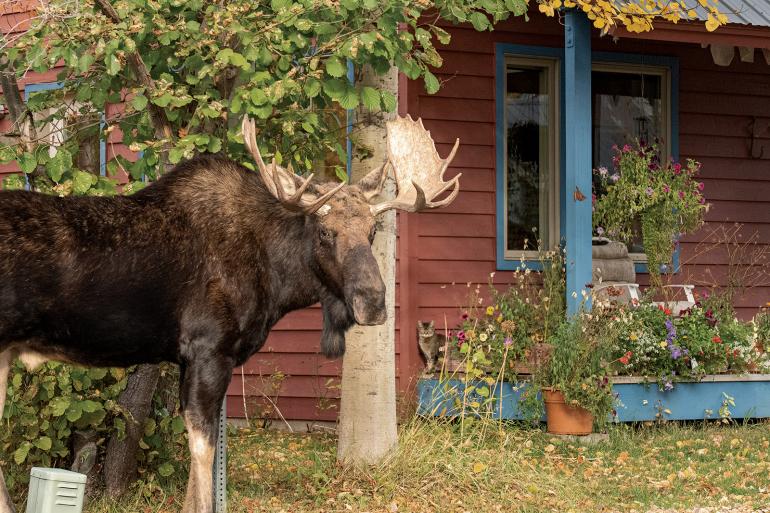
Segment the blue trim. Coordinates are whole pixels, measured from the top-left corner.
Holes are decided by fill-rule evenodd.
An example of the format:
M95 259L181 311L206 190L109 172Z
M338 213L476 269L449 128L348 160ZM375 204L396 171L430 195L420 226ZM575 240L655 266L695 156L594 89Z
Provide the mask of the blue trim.
M506 128L505 119L505 106L506 56L537 57L553 59L559 64L564 58L564 48L544 47L503 43L495 44L496 110L496 232L497 236L496 245L496 265L498 270L514 270L525 267L537 271L542 270L542 264L536 260L525 260L523 267L521 260L515 260L505 259L505 231L506 227L505 212L506 193L505 188L505 132ZM559 122L560 140L564 140L563 112ZM560 152L561 156L560 167L560 176L563 181L564 165L564 154ZM563 234L565 220L563 211L560 210L560 230ZM563 98L563 81L559 87ZM559 202L563 204L563 196Z
M735 399L735 406L729 408L733 419L770 418L770 381L766 376L756 380L746 380L741 376L717 376L723 380L718 381L707 378L700 382L686 382L676 383L671 391L661 391L656 383L613 383L612 390L618 395L617 422L632 422L665 420L690 420L717 419L726 394ZM438 380L429 378L417 381L418 415L451 418L460 416L466 383L459 379ZM485 406L481 408L466 408L466 416L489 415L495 419L526 420L519 406L522 394L530 384L523 382L513 383L506 381L491 385L489 396L480 397L476 389L467 393L466 403L477 401ZM486 400L490 397L495 399L490 405Z
M346 129L346 150L347 156L346 169L349 183L351 181L352 173L352 141L350 135L351 134L355 116L355 110L346 110L346 117L347 124ZM347 78L350 84L354 84L355 78L355 73L353 61L349 60L347 62Z
M64 87L64 82L58 82L44 83L28 84L25 86L24 97L25 102L27 102L31 93L60 89ZM101 176L106 176L106 139L100 136L99 151L99 156L100 160L99 167ZM106 119L103 112L100 116L100 129L103 131L106 125ZM28 176L24 175L27 182L27 188L29 188Z
M563 144L566 164L564 188L566 199L564 206L566 221L566 229L563 233L566 247L566 303L568 316L574 315L589 298L584 299L582 294L586 289L586 284L592 282L592 206L591 202L592 142L591 80L592 76L591 33L591 23L581 11L569 10L565 16L564 106L566 139ZM578 191L583 194L582 199L574 198Z

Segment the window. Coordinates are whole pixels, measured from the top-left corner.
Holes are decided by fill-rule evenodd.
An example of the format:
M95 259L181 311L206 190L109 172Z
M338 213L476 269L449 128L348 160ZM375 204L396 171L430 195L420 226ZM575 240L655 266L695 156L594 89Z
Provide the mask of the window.
M592 141L592 161L594 169L603 166L612 170L613 145L634 144L636 140L657 144L662 160L671 157L670 88L669 68L665 67L657 67L623 64L606 64L602 63L593 65L592 80L592 122L593 128ZM633 259L640 262L646 261L641 242L640 228L629 246L629 250Z
M558 81L556 60L513 57L508 57L505 62L504 109L503 189L506 193L503 206L504 232L504 254L506 259L511 260L532 257L539 241L545 246L557 244L559 235L558 214L558 174L557 170L558 126L556 85Z

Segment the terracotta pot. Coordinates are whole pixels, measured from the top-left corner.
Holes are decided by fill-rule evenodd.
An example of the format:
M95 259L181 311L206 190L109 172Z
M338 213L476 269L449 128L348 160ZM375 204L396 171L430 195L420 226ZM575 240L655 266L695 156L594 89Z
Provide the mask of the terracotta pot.
M543 397L545 405L547 421L547 432L552 434L573 435L587 435L592 433L593 429L593 416L590 412L579 406L573 406L566 404L563 394L559 391L551 389L543 389Z

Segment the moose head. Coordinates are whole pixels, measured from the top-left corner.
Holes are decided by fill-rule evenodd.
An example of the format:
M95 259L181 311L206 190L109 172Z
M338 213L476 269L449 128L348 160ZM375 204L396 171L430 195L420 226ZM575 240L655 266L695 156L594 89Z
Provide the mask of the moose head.
M387 122L388 159L354 185L311 184L312 174L304 178L295 174L290 164L287 169L277 165L274 159L270 165L265 164L258 149L254 122L246 117L243 122L243 133L246 146L256 162L259 173L268 190L288 210L303 215L312 239L312 265L317 276L328 292L321 297L324 314L324 332L322 336L322 349L326 355L337 355L344 351L344 332L355 322L362 325L382 324L386 320L385 287L371 248L375 235L377 215L392 209L412 212L449 205L459 193L459 174L445 182L444 175L459 146L459 138L446 159L440 158L430 134L419 119L415 121L408 116ZM380 195L391 168L396 182L397 196L393 199L382 199ZM448 191L446 198L436 200Z

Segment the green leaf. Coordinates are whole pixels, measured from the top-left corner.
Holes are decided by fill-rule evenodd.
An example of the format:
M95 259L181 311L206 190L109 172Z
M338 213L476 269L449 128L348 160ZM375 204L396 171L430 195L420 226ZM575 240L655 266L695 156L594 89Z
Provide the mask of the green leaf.
M169 151L168 157L171 164L175 164L179 163L182 159L184 155L184 149L180 148L174 148Z
M220 138L212 136L208 144L207 151L211 153L217 153L221 151L222 147L222 141Z
M348 88L348 84L346 81L338 79L331 79L323 82L323 87L324 93L328 95L331 98L337 100L345 93Z
M440 84L436 76L426 69L424 73L424 78L426 91L430 94L435 94L440 89Z
M356 108L359 104L359 97L357 92L354 87L349 87L337 101L338 101L343 108L348 110Z
M35 170L37 166L37 161L35 155L31 153L24 153L18 158L18 163L21 169L24 173L28 174Z
M172 421L171 426L174 434L178 435L184 432L185 428L184 422L181 416L176 416Z
M25 461L30 450L33 447L31 443L25 440L17 449L14 453L14 460L17 465L21 465Z
M370 110L379 110L380 106L380 94L378 90L372 87L364 86L361 90L360 97L361 95L361 101L366 108Z
M148 437L153 435L155 433L157 425L155 420L149 417L146 421L144 428L144 436Z
M81 403L72 403L66 413L66 418L71 422L75 422L82 417L83 411Z
M158 106L163 108L167 107L173 98L173 96L167 92L162 95L158 97L152 98L152 103Z
M159 466L158 469L158 473L163 477L167 477L171 476L174 472L175 470L172 464L171 463L167 461Z
M47 436L44 436L37 439L33 444L39 449L45 451L49 451L52 447L52 442L51 438Z
M309 78L306 82L304 86L304 90L306 95L310 98L316 97L321 91L322 86L320 81L313 78Z
M244 56L239 53L233 52L229 60L231 65L245 69L249 69L250 65L244 57Z
M105 59L106 70L108 75L113 76L117 75L119 73L121 66L120 62L117 56L113 53L108 55Z
M218 52L215 59L218 62L225 65L230 63L230 60L233 54L233 50L229 48L224 48Z
M147 97L142 94L138 94L132 99L131 104L135 110L140 111L144 110L148 103Z
M97 181L97 177L91 173L85 172L78 170L74 170L72 179L73 183L73 193L80 195L84 194L90 189L92 185L95 185Z
M490 26L487 16L480 12L476 11L469 16L469 20L477 31L483 31L487 30Z
M269 99L263 89L256 88L258 89L252 89L250 95L251 100L253 104L257 106L261 106L267 103Z
M47 173L52 180L56 182L60 182L64 173L72 168L72 156L70 152L63 148L57 148L56 154L51 159L46 166Z
M382 91L380 92L382 99L383 109L387 112L394 112L398 105L398 101L395 95L388 91Z
M333 77L341 77L345 75L347 71L347 66L345 61L341 58L337 56L332 56L326 60L325 65L326 72Z

